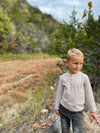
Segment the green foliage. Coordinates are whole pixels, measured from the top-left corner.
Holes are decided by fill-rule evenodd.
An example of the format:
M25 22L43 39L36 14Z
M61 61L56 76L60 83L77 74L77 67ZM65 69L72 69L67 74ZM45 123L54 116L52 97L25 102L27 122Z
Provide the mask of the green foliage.
M8 46L8 44L6 40L5 39L9 37L12 32L12 23L10 22L10 18L8 16L7 12L2 8L0 8L0 54L2 54L6 52L7 52Z
M91 66L88 67L91 69L91 73L88 74L91 75L91 79L93 80L93 85L96 90L96 85L100 83L99 82L98 79L99 81L100 71L100 23L98 18L98 20L94 20L93 15L89 14L90 15L88 21L87 20L86 30L88 38L91 38L91 41L89 43L90 46L88 51L91 53L87 56L89 57Z
M61 26L55 33L54 35L54 39L53 44L51 47L53 49L52 53L58 54L61 57L65 59L66 58L66 54L69 49L74 47L75 48L79 48L83 53L85 57L84 67L83 71L87 73L92 81L93 87L97 85L98 83L99 78L100 74L100 16L98 20L94 20L92 12L90 7L92 7L93 6L89 6L89 11L84 10L83 20L86 15L86 12L88 12L88 18L85 23L84 20L80 24L78 21L75 17L76 14L75 9L72 13L70 24L67 24L65 21Z
M40 14L35 14L34 18L35 17L34 23L40 23L42 21L41 16Z
M42 13L39 9L38 7L34 6L30 6L30 8L29 9L32 14L32 12L38 14L42 14Z
M17 20L21 19L25 21L23 22L27 22L29 20L30 14L28 8L25 8L22 10L19 9L18 5L15 4L10 12L10 14L11 20L15 22L16 25L17 21Z
M5 11L4 13L2 8L0 8L0 42L1 42L5 39L11 34L12 30L12 26L9 18L6 12Z
M76 19L77 12L76 11L74 6L73 9L72 13L70 17L70 25L73 25L71 26L76 27L78 24L78 19Z
M8 8L6 7L14 1L12 0L6 0L4 1L2 0L1 4L3 8Z
M54 53L53 51L53 53L58 54L63 58L67 57L66 56L67 50L74 47L78 47L77 46L73 40L74 36L74 35L76 31L75 27L72 26L74 25L68 25L65 21L65 23L61 25L59 29L55 32L54 37L54 41L52 46L50 47L53 48Z
M31 45L34 49L37 44L36 42L35 42L31 41Z

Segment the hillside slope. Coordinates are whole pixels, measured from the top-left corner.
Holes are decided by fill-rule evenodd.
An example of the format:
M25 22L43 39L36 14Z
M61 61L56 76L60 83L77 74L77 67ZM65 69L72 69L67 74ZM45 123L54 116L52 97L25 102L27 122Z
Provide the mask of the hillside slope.
M0 125L0 132L3 131L8 132L8 130L12 130L13 126L18 126L20 122L20 124L26 121L28 122L30 120L37 114L40 109L46 106L50 105L50 99L48 95L49 95L53 92L50 92L50 88L48 88L48 84L49 86L51 82L52 83L54 77L55 77L61 73L61 69L56 65L59 60L60 59L56 58L54 59L44 59L21 61L23 60L16 61L0 62L0 72ZM40 104L37 107L36 103ZM17 122L16 120L17 118Z
M0 62L0 70L3 70L1 71L0 72L0 101L2 109L3 109L4 106L6 110L6 106L9 106L10 102L14 101L12 100L15 96L16 103L17 102L20 100L21 97L21 100L25 98L26 101L27 97L27 89L31 88L30 87L30 85L33 89L36 88L41 88L42 85L45 85L48 74L51 74L49 73L54 72L56 74L61 72L59 68L56 65L59 60L60 59L38 59L38 60L18 61L12 61L4 62ZM8 102L7 100L8 98Z
M48 50L47 48L50 46L51 42L50 43L51 37L51 36L55 30L59 27L60 23L53 18L50 14L43 13L36 7L29 5L30 4L26 1L28 0L7 0L3 1L0 1L0 9L2 9L2 14L0 15L3 15L3 11L9 17L12 27L13 30L11 34L8 34L8 37L5 43L5 40L2 41L3 45L8 43L8 47L6 48L8 52L19 53L28 53L40 51L47 52ZM3 51L0 52L3 53Z

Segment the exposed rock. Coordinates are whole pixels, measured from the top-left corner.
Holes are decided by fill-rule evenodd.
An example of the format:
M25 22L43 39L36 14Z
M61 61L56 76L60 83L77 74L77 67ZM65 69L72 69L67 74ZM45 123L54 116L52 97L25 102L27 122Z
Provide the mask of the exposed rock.
M48 113L48 110L47 109L43 109L42 111L41 109L41 113Z
M57 118L51 126L48 132L49 133L61 133L61 128L60 117L57 117Z

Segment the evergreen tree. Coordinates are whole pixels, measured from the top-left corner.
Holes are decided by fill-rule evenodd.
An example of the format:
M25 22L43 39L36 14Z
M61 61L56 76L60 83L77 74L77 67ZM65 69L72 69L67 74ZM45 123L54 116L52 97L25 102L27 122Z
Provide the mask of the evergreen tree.
M76 14L74 10L73 10L71 18L70 24L67 24L65 21L62 25L60 29L56 32L55 37L55 50L62 58L66 58L66 54L69 49L74 47L77 48L78 48L84 53L85 57L84 67L83 71L89 75L91 82L92 80L93 89L97 89L95 88L99 85L100 69L100 34L100 16L98 20L94 20L94 19L91 8L92 8L92 2L90 2L88 3L89 9L88 11L84 10L83 18L83 22L82 22L78 24L78 21L75 16ZM86 21L84 23L84 18L87 17ZM77 27L76 25L77 23Z

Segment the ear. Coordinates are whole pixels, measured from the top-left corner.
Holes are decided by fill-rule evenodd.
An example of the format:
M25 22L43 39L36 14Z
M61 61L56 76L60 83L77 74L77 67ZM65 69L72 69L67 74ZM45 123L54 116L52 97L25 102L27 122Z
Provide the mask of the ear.
M68 67L68 60L66 58L65 63Z

